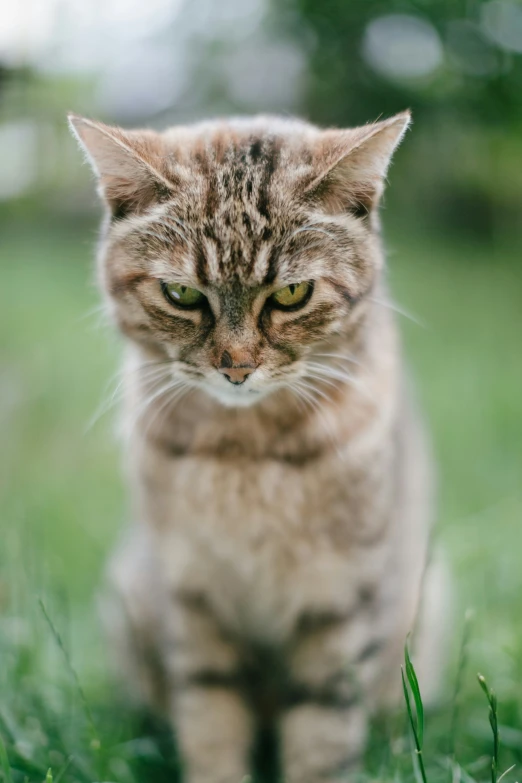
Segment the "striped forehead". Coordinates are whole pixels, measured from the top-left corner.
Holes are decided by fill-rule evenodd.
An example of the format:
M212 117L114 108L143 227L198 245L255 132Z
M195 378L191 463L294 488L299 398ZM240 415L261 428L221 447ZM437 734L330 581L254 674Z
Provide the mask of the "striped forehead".
M209 244L199 254L194 268L199 284L217 287L233 285L237 283L248 289L258 290L264 287L272 287L278 284L284 285L324 276L327 266L323 254L315 252L310 253L304 248L294 253L286 242L266 242L257 248L246 248L244 253L241 248L232 246L220 255L215 245Z
M274 228L278 221L272 203L272 180L279 156L279 147L272 138L248 139L240 144L230 145L222 150L213 148L207 159L206 180L207 184L203 207L201 211L200 240L202 257L198 260L199 273L210 281L233 279L260 284L268 282L273 273L275 243L282 233Z
M317 261L317 252L311 252L313 246L333 238L332 231L321 227L324 217L306 211L288 188L287 151L281 137L269 136L229 137L201 140L190 152L187 168L191 173L184 186L173 198L125 225L125 232L141 235L147 256L165 259L166 264L172 264L171 276L200 284L217 286L237 280L247 287L269 286L280 280L295 282L306 276L310 276Z
M269 285L274 278L276 273L277 249L273 243L267 242L256 243L242 240L232 234L229 238L213 238L203 237L200 248L197 253L196 264L196 273L201 284L219 284L225 282L237 281L249 286Z

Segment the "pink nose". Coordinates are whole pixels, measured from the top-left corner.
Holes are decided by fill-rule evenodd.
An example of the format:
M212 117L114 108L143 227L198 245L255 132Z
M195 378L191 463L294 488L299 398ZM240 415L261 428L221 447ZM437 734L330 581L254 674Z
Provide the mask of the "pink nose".
M218 371L224 375L228 381L235 385L239 385L245 382L248 376L254 372L256 365L252 362L248 356L238 355L233 357L228 351L224 351L221 357L220 365Z

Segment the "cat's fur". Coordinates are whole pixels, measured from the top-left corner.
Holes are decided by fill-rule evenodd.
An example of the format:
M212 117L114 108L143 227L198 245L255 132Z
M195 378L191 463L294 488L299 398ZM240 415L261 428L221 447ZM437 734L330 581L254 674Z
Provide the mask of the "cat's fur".
M99 255L100 280L111 312L128 341L125 375L128 474L135 506L135 526L111 565L115 596L109 621L121 667L140 695L169 716L177 733L188 783L239 783L247 772L255 730L271 721L279 730L284 778L290 783L322 783L356 766L363 752L369 712L398 692L403 644L418 615L430 528L430 466L417 417L404 378L396 329L386 290L376 210L391 154L408 126L408 113L357 129L323 131L305 123L269 118L221 121L171 129L162 134L145 131L127 132L77 117L70 120L95 169L108 210ZM313 296L303 309L286 313L271 306L267 297L288 284L314 280ZM202 310L178 310L164 298L159 281L178 282L203 291L210 303ZM231 385L222 369L242 373L245 366L251 374L242 385ZM427 614L420 644L433 651L432 623Z

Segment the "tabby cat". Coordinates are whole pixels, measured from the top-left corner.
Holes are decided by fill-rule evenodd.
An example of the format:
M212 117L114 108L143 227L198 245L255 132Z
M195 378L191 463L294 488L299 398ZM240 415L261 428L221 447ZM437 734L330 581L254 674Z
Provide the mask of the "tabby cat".
M223 120L171 128L163 133L124 130L76 116L69 120L96 174L106 213L99 253L99 278L110 313L126 339L123 386L127 468L135 522L111 564L112 601L105 608L121 670L140 698L169 717L178 739L186 783L238 783L251 771L254 737L269 726L278 734L283 778L289 783L326 783L357 768L364 750L369 714L397 696L404 641L418 619L417 665L421 675L432 666L438 630L438 571L426 568L431 512L430 466L419 421L407 387L396 328L384 278L377 209L391 155L411 120L407 112L383 121L348 130L322 130L301 121L265 117ZM419 619L422 581L426 587Z

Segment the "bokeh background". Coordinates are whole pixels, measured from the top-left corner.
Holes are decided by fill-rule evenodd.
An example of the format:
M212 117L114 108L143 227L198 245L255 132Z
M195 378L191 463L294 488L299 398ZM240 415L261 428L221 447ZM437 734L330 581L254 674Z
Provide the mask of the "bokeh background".
M91 270L99 211L91 176L67 130L67 110L127 126L163 127L208 116L262 112L298 114L322 124L354 125L411 108L415 122L394 161L383 211L391 284L400 310L406 350L430 424L440 481L437 540L446 549L455 580L446 694L452 693L466 609L474 609L459 697L459 747L467 777L487 778L488 724L473 672L481 668L499 692L506 762L522 762L522 159L522 4L513 0L87 0L1 0L0 27L0 732L12 758L14 780L40 780L49 765L65 779L133 781L135 758L157 758L159 748L126 736L115 744L100 739L85 702L107 704L107 663L96 620L95 599L107 554L128 514L111 403L120 342L103 320ZM444 752L443 732L454 732L455 705L432 719L435 752ZM120 748L103 755L103 779L98 745ZM121 714L106 720L121 727ZM80 694L70 667L83 683Z

